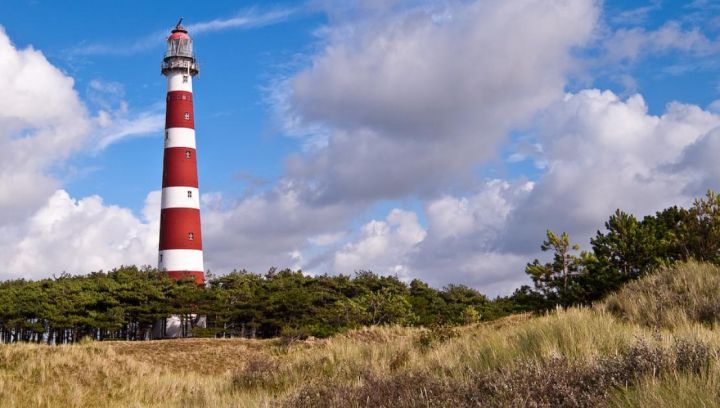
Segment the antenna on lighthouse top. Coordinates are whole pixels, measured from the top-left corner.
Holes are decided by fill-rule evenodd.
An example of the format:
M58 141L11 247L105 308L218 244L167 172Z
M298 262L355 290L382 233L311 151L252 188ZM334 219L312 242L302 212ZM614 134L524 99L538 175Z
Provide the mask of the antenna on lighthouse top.
M180 17L180 18L177 24L176 25L174 30L172 30L173 33L178 32L188 33L187 32L187 31L182 25L183 17Z

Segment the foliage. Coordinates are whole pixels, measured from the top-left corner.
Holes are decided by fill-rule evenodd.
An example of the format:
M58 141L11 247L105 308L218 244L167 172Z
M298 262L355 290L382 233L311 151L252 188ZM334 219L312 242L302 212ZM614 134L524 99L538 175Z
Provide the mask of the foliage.
M571 278L579 273L582 263L581 258L570 252L579 250L579 245L570 243L569 235L563 232L560 236L549 230L547 230L547 238L541 245L542 251L554 251L552 262L541 264L537 259L526 266L526 273L531 276L536 288L542 295L546 301L557 304L566 305L572 304L575 300L572 295L573 291L571 287L576 284L576 280Z
M533 279L534 287L524 286L517 290L508 300L519 310L538 311L547 310L557 306L586 305L599 300L616 291L624 285L658 269L681 261L696 260L720 264L720 196L711 190L704 197L696 199L690 208L671 207L639 220L634 215L618 210L610 216L603 231L590 240L592 251L574 254L580 247L571 243L567 233L557 234L548 230L546 239L541 246L542 251L550 251L554 254L551 262L542 263L537 259L526 266L526 273Z
M85 337L100 340L143 340L149 338L153 324L164 316L178 315L186 319L197 314L207 316L207 328L193 328L192 335L199 336L266 338L280 336L289 339L303 339L311 336L326 337L345 330L370 325L399 324L403 325L446 324L453 325L499 317L510 312L492 306L492 302L475 290L461 285L451 285L440 291L418 280L407 285L394 276L380 276L368 271L361 271L355 276L309 276L297 271L272 269L263 276L237 270L225 276L210 276L207 286L197 286L191 280L176 282L150 268L122 267L108 272L95 272L85 276L63 276L37 281L15 280L0 283L0 340L4 342L19 341L57 343L75 342Z

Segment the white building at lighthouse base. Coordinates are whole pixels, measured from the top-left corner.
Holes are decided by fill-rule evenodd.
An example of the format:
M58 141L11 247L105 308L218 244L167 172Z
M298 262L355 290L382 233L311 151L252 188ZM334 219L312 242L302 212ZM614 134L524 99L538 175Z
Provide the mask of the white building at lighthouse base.
M151 337L153 339L164 339L175 338L192 337L192 331L196 328L201 328L203 329L207 327L207 316L199 316L195 314L182 316L178 315L173 315L156 321L152 328Z

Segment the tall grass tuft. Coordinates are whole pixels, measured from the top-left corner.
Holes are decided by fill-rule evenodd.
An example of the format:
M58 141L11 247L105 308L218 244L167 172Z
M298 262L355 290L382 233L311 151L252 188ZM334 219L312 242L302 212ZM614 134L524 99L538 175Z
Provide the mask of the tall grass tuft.
M629 322L651 327L672 329L696 323L714 326L720 318L720 267L713 265L694 262L689 262L666 269L642 279L628 284L618 292L608 297L601 308Z

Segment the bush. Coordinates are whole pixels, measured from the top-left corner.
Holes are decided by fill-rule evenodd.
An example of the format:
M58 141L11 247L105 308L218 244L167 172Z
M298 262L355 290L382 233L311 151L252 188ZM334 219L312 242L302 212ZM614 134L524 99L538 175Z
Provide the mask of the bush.
M422 331L416 341L416 344L421 351L424 352L437 345L445 342L450 339L458 337L458 333L453 328L446 326L434 325L430 329Z
M258 355L254 355L248 358L242 370L235 372L232 376L231 382L234 389L245 390L258 388L275 389L280 387L281 383L281 372L279 362L266 356Z

